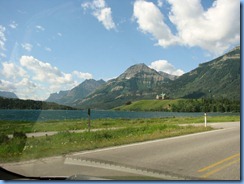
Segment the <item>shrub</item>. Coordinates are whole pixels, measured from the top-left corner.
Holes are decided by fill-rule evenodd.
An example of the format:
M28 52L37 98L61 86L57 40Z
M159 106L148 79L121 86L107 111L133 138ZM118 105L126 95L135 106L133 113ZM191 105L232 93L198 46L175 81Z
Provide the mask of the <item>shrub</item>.
M113 138L113 132L102 131L100 132L95 132L94 135L95 140L111 139Z
M21 138L26 139L27 137L25 133L21 132L14 132L13 134L13 138Z
M0 134L0 144L5 143L9 140L9 137L8 136L4 134Z
M125 103L125 105L129 105L133 103L130 101L129 101Z

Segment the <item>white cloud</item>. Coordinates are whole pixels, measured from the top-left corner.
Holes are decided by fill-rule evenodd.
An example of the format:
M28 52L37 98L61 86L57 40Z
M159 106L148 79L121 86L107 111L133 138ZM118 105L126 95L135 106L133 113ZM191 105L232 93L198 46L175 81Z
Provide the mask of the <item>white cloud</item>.
M18 25L15 21L12 21L9 25L9 27L13 28L11 29L16 29Z
M83 73L78 71L74 71L71 73L81 79L92 79L93 78L92 74L88 73Z
M20 58L20 62L21 66L26 68L27 70L32 72L32 75L29 71L29 77L30 79L35 81L35 86L39 85L42 89L46 96L41 98L43 99L47 98L50 93L56 92L62 90L67 90L72 88L78 85L80 80L88 79L92 78L92 75L88 73L84 73L76 71L74 71L70 73L65 73L61 71L56 67L53 66L49 63L41 61L31 56L23 56ZM76 77L80 78L77 82L74 78Z
M81 6L84 10L91 9L92 11L93 16L95 16L98 20L98 21L102 23L107 30L114 29L116 28L116 26L113 20L112 16L112 12L111 8L106 5L105 0L94 0L91 2L86 2L81 4Z
M0 82L0 90L5 91L13 92L16 91L16 87L15 87L14 83L1 79Z
M36 25L36 29L40 31L44 31L46 29L42 26L38 25Z
M204 10L201 4L201 0L182 0L178 1L172 0L167 0L171 7L169 15L170 20L176 28L177 32L175 36L165 22L163 14L160 11L158 7L151 2L141 0L137 0L134 4L134 19L137 21L140 31L151 34L157 41L158 46L167 47L171 45L180 45L192 47L196 46L206 50L215 55L219 55L236 44L240 44L240 0L222 0L214 1L212 7L207 10Z
M53 51L52 50L51 48L47 47L45 47L45 50L49 52Z
M173 75L179 76L184 74L184 71L180 69L176 69L173 65L166 60L158 60L153 62L148 66L151 68L157 70L155 71L160 71Z
M139 26L139 30L144 33L148 33L153 35L154 38L158 40L158 44L164 47L166 47L173 44L176 44L178 41L177 37L174 36L171 32L169 28L164 22L164 17L162 13L160 11L158 7L151 2L149 2L141 0L137 0L134 4L134 12L133 16L134 18L137 22Z
M89 73L83 73L78 71L74 71L70 73L65 73L58 69L57 67L53 66L49 63L41 61L37 59L32 56L22 56L19 61L19 66L18 63L4 62L1 63L0 76L1 80L0 81L0 90L15 92L19 98L25 99L46 100L51 93L57 92L61 90L67 90L71 89L76 86L80 83L85 79L91 79L92 75Z
M17 66L13 63L4 62L2 63L1 63L3 68L1 72L1 75L3 75L3 77L8 78L15 79L19 77L23 77L26 76L26 71L22 68L18 66Z
M38 60L31 56L22 56L20 60L20 65L30 70L35 74L33 78L34 79L38 81L51 83L56 82L60 84L72 81L67 79L64 74L56 67L51 66L51 64L44 62Z
M37 86L37 84L36 84L28 79L29 78L24 78L19 82L18 82L16 86L21 87L21 88L24 87L28 87L30 90L32 88L36 88Z
M4 26L0 25L0 56L2 57L6 57L6 55L2 52L6 50L5 47L6 38L4 33L6 29Z
M163 1L161 0L157 0L157 3L158 7L163 7Z
M32 50L33 46L29 43L24 43L20 45L22 46L22 49L23 47L26 51L30 52Z
M45 98L43 98L43 95L47 95L47 90L46 90L41 86L31 80L32 79L26 78L22 78L19 82L15 83L16 88L15 92L19 98L24 99L42 100L45 100Z
M178 2L172 0L168 0L172 7L169 19L176 25L180 37L182 41L185 45L192 46L198 46L213 53L218 55L223 53L226 50L233 44L240 42L240 0L234 0L231 1L227 0L219 0L214 2L212 7L205 11L201 5L201 0L186 0Z

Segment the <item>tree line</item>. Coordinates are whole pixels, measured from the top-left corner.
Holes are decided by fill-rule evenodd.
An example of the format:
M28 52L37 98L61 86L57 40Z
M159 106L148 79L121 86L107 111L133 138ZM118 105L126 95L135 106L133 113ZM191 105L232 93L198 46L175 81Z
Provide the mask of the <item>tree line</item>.
M68 106L61 105L51 102L38 101L30 100L26 100L16 99L6 98L0 97L0 109L23 109L44 110L50 109L63 110L74 110L76 109Z
M232 100L224 98L219 99L207 98L203 98L201 99L195 99L179 100L177 104L172 104L170 110L170 111L175 112L240 112L240 101L236 100Z

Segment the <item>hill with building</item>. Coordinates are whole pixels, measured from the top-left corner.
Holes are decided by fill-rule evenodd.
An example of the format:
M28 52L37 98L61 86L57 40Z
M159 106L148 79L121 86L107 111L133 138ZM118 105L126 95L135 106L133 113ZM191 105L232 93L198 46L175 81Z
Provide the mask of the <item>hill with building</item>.
M170 75L163 75L162 71L160 73L144 64L138 64L130 67L123 73L118 77L109 81L96 90L96 91L89 95L84 99L79 100L74 104L76 108L77 107L88 108L109 109L123 104L129 101L133 101L141 99L150 99L155 98L157 94L161 92L164 87L164 84L168 83L174 77Z

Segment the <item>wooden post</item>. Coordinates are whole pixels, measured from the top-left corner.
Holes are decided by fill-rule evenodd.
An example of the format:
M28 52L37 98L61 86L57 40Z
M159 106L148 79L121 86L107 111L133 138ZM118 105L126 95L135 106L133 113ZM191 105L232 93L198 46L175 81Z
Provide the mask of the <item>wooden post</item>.
M90 120L90 117L91 111L89 107L88 110L88 130L90 133L90 122L91 124Z

